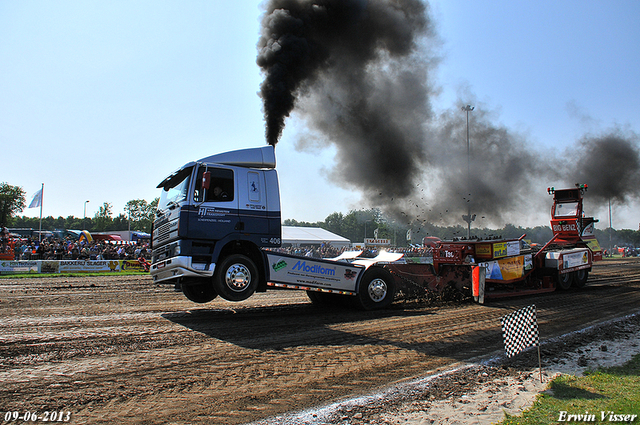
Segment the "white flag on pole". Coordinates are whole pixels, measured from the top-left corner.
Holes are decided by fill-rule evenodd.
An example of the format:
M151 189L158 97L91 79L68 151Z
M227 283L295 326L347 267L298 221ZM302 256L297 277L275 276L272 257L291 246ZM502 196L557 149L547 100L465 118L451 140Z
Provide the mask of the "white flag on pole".
M42 203L42 189L41 189L35 193L33 198L31 202L28 207L29 208L33 208L40 207Z

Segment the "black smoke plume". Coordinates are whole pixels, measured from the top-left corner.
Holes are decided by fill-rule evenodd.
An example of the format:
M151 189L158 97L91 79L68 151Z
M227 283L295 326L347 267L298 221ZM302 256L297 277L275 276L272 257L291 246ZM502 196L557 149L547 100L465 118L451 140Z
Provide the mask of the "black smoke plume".
M565 158L572 158L571 167L569 167L571 177L575 177L576 183L587 183L589 187L588 192L589 198L602 205L611 200L619 204L623 204L640 198L640 150L638 144L638 137L635 133L618 129L613 129L603 134L595 136L586 136L579 140L574 147L567 151Z
M438 92L430 76L438 62L439 41L434 33L427 4L419 0L272 0L266 3L257 61L265 76L261 89L267 143L277 145L287 118L293 111L306 123L305 133L298 135L297 148L333 146L337 153L330 177L340 186L357 190L363 194L362 202L354 205L378 207L388 214L412 224L462 224L462 214L476 214L475 228L512 223L527 225L526 218L547 219L551 202L545 187L572 187L576 183L589 183L588 197L598 204L611 198L621 203L640 198L640 160L637 135L616 130L597 137L584 137L562 155L549 150L541 150L516 131L497 124L489 108L476 102L469 96L450 109L437 114L433 112L430 99ZM465 113L459 108L469 102L477 107L470 115L469 158L467 149Z
M426 157L424 142L426 137L424 125L430 117L428 71L431 65L420 46L432 34L426 4L418 0L272 0L267 5L260 37L258 63L266 76L260 90L265 114L267 143L275 145L282 132L285 120L296 105L300 115L306 118L310 130L318 133L322 143L335 145L338 150L335 178L366 192L400 196L408 195Z

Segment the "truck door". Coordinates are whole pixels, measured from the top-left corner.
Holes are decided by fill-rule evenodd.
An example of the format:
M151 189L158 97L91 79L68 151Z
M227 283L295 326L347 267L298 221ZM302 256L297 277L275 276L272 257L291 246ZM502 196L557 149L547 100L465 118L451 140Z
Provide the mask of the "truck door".
M239 231L238 198L235 188L236 178L233 168L209 167L201 165L198 169L194 185L192 214L196 216L195 220L190 220L189 233L193 239L219 240L232 233ZM202 183L204 172L208 171L209 181L209 189L203 190Z

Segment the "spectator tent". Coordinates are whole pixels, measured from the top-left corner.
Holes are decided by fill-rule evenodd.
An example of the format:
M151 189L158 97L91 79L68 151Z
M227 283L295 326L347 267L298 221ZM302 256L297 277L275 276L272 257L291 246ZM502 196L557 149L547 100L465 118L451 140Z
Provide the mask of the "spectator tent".
M339 247L351 246L351 241L345 238L321 228L313 227L304 227L282 226L282 240L283 246L302 246L315 245L319 246L323 244L328 244L333 247Z

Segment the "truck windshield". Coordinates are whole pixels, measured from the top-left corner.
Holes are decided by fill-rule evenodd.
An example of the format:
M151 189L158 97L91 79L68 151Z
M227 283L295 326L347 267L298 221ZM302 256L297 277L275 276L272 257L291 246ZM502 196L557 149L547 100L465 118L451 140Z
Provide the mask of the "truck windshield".
M161 184L162 190L158 205L158 210L162 211L173 203L178 203L188 198L188 194L191 174L193 167L188 167L181 170L170 176Z

